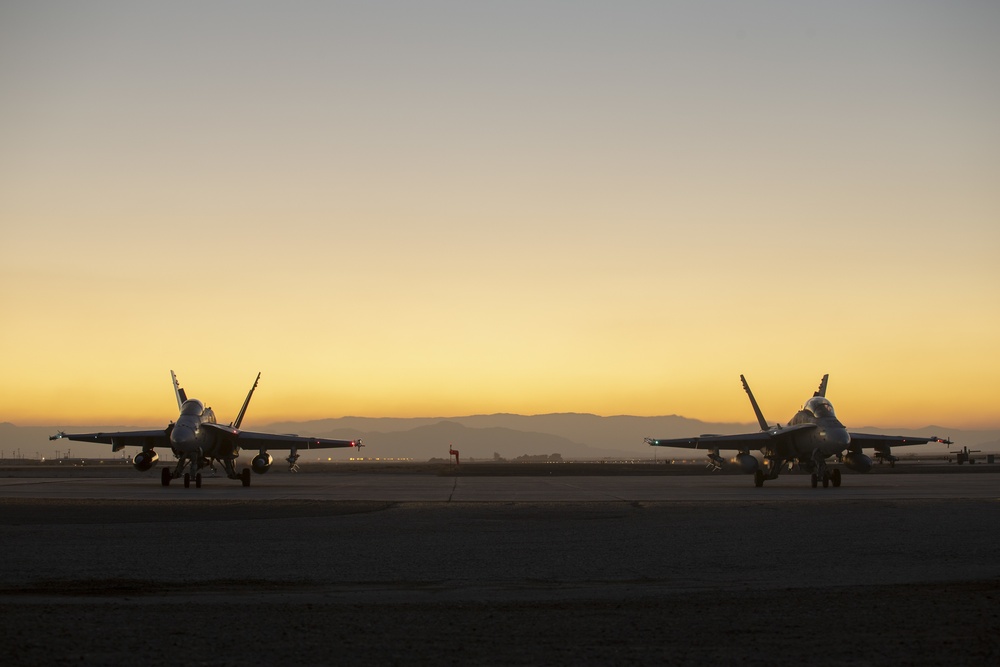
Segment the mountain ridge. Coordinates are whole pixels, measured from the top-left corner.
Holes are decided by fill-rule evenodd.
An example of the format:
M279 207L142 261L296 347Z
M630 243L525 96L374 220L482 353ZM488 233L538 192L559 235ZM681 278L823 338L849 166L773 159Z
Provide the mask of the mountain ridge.
M376 418L350 416L317 420L275 422L267 424L244 423L248 430L348 439L362 438L367 446L360 451L364 457L425 459L447 457L449 447L458 448L464 458L493 458L494 452L504 458L515 458L521 455L560 454L564 459L621 458L647 458L684 455L682 450L649 447L642 442L644 437L671 438L713 433L725 434L757 431L756 425L745 423L713 423L672 415L645 417L622 415L604 417L587 413L553 413L538 415L496 413L460 417ZM60 430L71 432L103 432L144 428L166 428L164 423L145 426L21 427L4 421L0 427L0 455L8 457L17 450L25 457L62 455L71 450L76 456L113 458L108 446L70 441L48 442L48 437ZM883 434L949 437L960 447L997 449L1000 444L1000 429L966 430L930 426L917 429L866 427L850 430ZM356 450L324 450L325 456L338 460L358 455ZM918 448L925 452L947 452L945 445L929 445Z

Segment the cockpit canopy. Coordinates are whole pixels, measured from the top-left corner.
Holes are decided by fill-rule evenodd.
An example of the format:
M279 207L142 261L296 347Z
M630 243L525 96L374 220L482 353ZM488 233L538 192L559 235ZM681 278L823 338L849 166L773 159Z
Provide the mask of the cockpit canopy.
M808 411L817 418L824 418L835 417L834 409L829 400L824 397L813 397L806 402L804 409Z
M195 399L189 399L182 404L180 412L181 415L186 415L201 416L204 412L205 408L203 403L199 400Z

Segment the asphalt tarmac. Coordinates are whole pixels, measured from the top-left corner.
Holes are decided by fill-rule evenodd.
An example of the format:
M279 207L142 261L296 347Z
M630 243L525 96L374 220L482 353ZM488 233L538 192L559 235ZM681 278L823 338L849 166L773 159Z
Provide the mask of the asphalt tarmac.
M543 465L498 468L473 463L457 469L447 466L413 467L410 474L407 467L364 467L331 469L306 466L303 472L293 473L277 467L265 475L254 475L248 489L221 474L205 473L202 488L184 488L181 480L174 480L168 488L161 487L159 467L142 474L127 466L5 468L0 471L0 498L95 499L146 501L194 500L370 500L392 502L530 502L735 501L786 500L795 501L997 499L1000 495L1000 466L929 466L917 464L880 469L866 475L844 471L841 488L811 488L808 474L787 473L757 489L749 474L706 474L702 466L687 466L678 474L627 474L622 471L647 468L658 473L667 466L621 466L611 469L612 474L592 474L601 465ZM506 471L522 469L527 474L512 474Z
M994 474L845 475L841 489L811 489L804 475L788 475L757 489L746 476L442 476L427 474L268 473L246 488L223 478L206 478L203 488L162 487L152 474L81 476L63 471L60 477L23 475L0 478L0 641L5 665L72 664L468 664L733 664L994 665L1000 663L1000 478Z

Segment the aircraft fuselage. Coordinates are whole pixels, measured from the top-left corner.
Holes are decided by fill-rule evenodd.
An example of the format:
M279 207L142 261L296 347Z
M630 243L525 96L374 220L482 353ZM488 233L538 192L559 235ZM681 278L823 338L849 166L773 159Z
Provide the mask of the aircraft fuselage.
M805 429L795 433L791 443L795 451L790 454L796 457L811 457L817 452L825 458L843 453L850 446L851 437L847 429L835 415L833 407L828 398L816 396L810 399L798 413L790 420L789 425L794 426L802 424L816 424L816 429Z
M183 402L179 416L170 433L170 445L175 454L180 456L223 459L234 458L239 453L230 445L228 446L209 429L201 427L206 423L217 424L216 418L213 410L196 399L190 399Z

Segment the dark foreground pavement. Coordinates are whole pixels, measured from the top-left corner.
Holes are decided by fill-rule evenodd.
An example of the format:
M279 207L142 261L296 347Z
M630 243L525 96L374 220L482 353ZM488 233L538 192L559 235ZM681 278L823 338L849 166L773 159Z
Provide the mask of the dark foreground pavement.
M0 499L3 560L0 570L0 637L5 665L76 664L320 665L331 664L731 664L1000 665L1000 504L994 500L918 500L682 502L396 503L357 501L84 501Z

